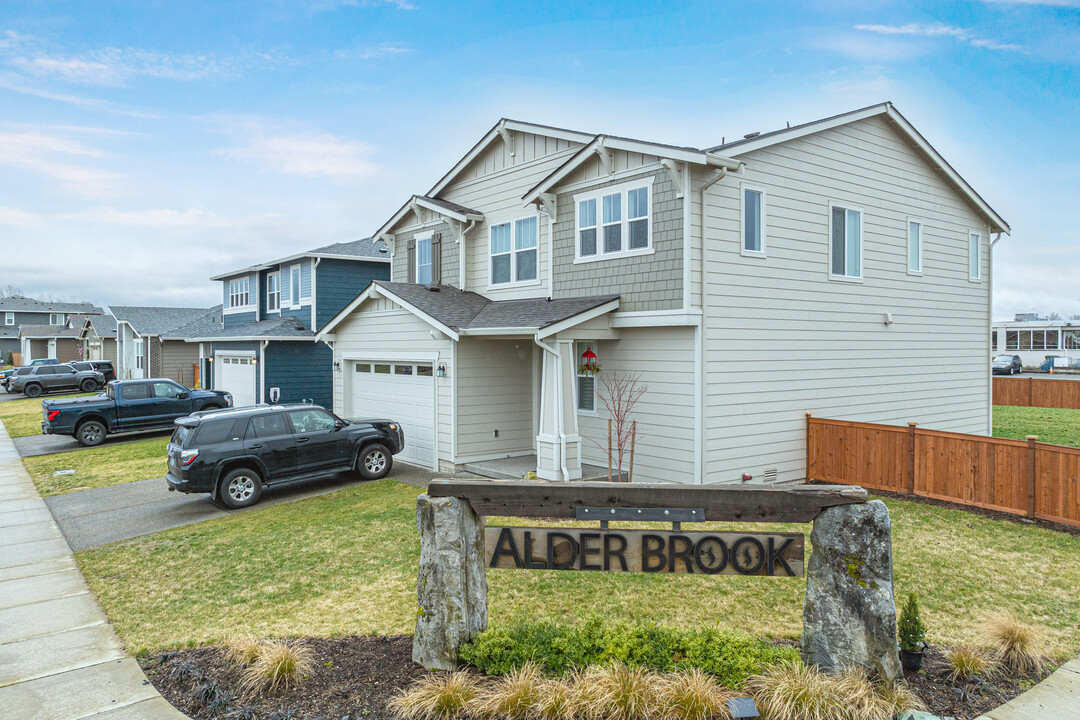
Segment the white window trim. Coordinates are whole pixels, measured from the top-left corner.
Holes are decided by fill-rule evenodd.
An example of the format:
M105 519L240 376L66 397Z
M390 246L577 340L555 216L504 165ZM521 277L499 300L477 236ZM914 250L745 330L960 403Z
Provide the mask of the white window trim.
M5 326L14 326L15 322L15 317L13 312L5 312Z
M144 355L144 345L142 339L134 339L134 352L136 364L136 369L145 370L144 363L145 356Z
M864 239L866 215L861 207L853 204L849 204L842 201L830 201L828 205L828 230L826 247L827 251L826 257L829 280L838 282L859 283L864 283L863 272L865 261L865 252ZM833 211L834 207L838 207L848 211L855 211L860 213L859 239L859 272L857 276L849 275L837 275L833 273L832 268ZM846 237L846 225L845 227L845 239Z
M598 343L594 340L575 340L572 346L574 349L574 381L573 385L574 405L576 413L583 416L598 417L598 395L596 391L596 377L594 374L593 393L593 410L585 410L580 407L579 386L578 379L583 376L577 372L578 363L580 359L580 353L577 353L578 343L586 345L586 347L593 348L593 352L597 355L599 360L600 353L596 351Z
M982 283L982 263L983 245L981 232L973 229L968 229L968 246L966 255L968 268L968 276L969 282ZM971 259L970 255L971 249L971 239L973 236L977 238L977 256L976 269L978 274L971 276Z
M267 312L276 312L280 313L281 307L281 294L280 271L275 271L266 275L266 302ZM276 296L276 307L270 308L270 300L271 296ZM271 289L272 279L276 280L273 292Z
M488 260L487 287L491 290L537 286L542 284L542 271L540 249L542 244L541 239L543 225L539 212L502 219L489 219L487 225L487 256ZM536 220L537 234L535 250L537 254L537 275L536 279L517 281L516 276L516 257L518 252L525 252L516 249L516 222L534 217ZM511 262L510 273L511 281L503 283L494 283L492 278L493 268L490 233L492 228L505 224L510 224L510 250Z
M290 288L288 309L297 309L301 308L303 304L302 287L302 271L301 264L298 263L289 265L290 283ZM294 304L293 300L294 294L293 273L293 269L296 269L295 297L298 298Z
M64 315L61 313L50 313L49 318L49 322L50 326L60 326L64 324ZM54 318L59 318L59 322L53 322Z
M767 206L767 193L765 188L746 183L742 183L740 187L740 207L739 212L740 234L740 247L741 255L748 257L767 258L767 237L766 228ZM746 245L745 200L747 190L761 194L761 215L760 219L761 247L760 251L747 250Z
M248 312L255 308L255 304L252 300L250 275L242 277L225 280L228 299L228 303L223 312L226 314L244 312ZM243 281L247 282L247 291L248 299L247 304L232 306L232 298L234 294L232 291L232 283ZM239 295L243 293L235 293Z
M907 256L905 260L908 275L917 276L922 276L924 269L925 229L925 224L920 218L908 216L905 226L905 231L907 235ZM911 224L917 224L919 227L919 268L916 270L911 269L910 265L911 253L911 237L910 228Z
M419 277L420 261L419 245L423 241L429 241L432 253L429 264L432 271L432 278L429 282L423 284L431 284L434 278L433 276L434 264L433 245L434 233L414 235L415 249L414 275L417 283L420 283Z
M573 195L574 229L574 264L588 263L621 258L655 254L653 220L654 196L652 191L655 179L654 175L620 184L593 189ZM629 205L627 191L643 188L648 188L648 211L645 217L648 230L648 243L645 248L629 249ZM603 223L603 196L621 194L621 205L622 249L617 252L604 252ZM596 209L597 251L595 255L580 256L580 223L579 203L589 200L596 200Z

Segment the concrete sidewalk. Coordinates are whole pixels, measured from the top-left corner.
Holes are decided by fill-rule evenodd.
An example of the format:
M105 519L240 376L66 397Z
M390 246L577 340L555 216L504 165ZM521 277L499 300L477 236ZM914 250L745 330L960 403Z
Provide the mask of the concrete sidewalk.
M1075 720L1080 717L1080 655L1062 666L1043 681L1031 689L1003 705L981 716L976 720Z
M81 575L68 546L25 470L4 425L0 422L0 720L75 720L87 717L102 720L183 720L187 717L173 708L151 685L134 659L128 657Z

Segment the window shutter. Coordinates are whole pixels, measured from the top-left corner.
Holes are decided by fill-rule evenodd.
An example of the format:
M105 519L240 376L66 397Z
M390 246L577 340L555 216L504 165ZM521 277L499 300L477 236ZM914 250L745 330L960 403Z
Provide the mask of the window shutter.
M432 284L437 285L441 284L441 233L435 233L432 238L431 246L432 272Z
M407 274L407 283L416 283L416 243L415 239L409 239L407 243L407 263L408 267Z

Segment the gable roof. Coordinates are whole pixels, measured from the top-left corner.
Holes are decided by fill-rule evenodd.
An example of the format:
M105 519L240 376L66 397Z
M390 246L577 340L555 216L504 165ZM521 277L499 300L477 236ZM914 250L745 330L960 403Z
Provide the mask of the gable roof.
M110 311L118 322L125 322L138 334L142 336L177 337L171 333L181 327L202 319L209 314L220 311L221 305L214 308L191 308L132 306L110 306Z
M384 296L426 320L450 337L456 340L463 334L482 334L486 331L510 331L533 332L540 331L594 310L611 311L617 308L620 295L604 295L587 297L556 299L539 298L516 300L491 300L473 291L463 291L450 285L427 285L395 282L373 281L369 287L324 327L318 337L327 334L364 301L372 297Z
M168 331L161 335L162 339L186 339L212 332L222 327L223 315L223 305L217 305L201 316L185 324Z
M90 303L80 302L75 303L59 302L47 302L24 296L15 295L11 296L0 297L0 312L41 312L101 314L102 309Z
M989 219L997 231L1011 234L1010 226L964 179L890 102L886 102L779 130L757 134L710 148L707 152L723 152L736 158L750 152L808 135L876 116L884 116L903 135L907 137L946 178L963 195Z
M459 222L474 221L480 221L484 219L483 213L452 202L427 196L413 195L409 200L405 202L397 212L375 233L374 237L380 238L392 228L411 211L417 206L426 208L435 212L444 217L448 217Z
M89 315L85 316L83 325L89 324L98 336L104 338L116 338L117 320L112 314L104 314L102 315Z
M62 325L24 325L19 328L19 336L25 338L78 338L81 333L81 328L73 328Z
M240 269L218 274L209 279L215 281L268 269L296 260L308 258L319 258L355 261L390 262L390 252L383 242L372 237L368 237L357 240L332 244Z
M256 340L299 340L314 341L315 333L311 331L303 321L298 318L290 316L284 316L264 319L260 321L223 328L219 327L210 331L199 334L191 334L185 339L189 342L197 342L235 340L243 340L247 341Z

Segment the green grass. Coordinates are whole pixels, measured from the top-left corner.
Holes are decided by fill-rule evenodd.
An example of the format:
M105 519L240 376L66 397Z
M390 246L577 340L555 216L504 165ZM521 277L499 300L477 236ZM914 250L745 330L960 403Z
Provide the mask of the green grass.
M993 410L994 429L993 434L998 437L1024 440L1027 435L1037 435L1040 441L1049 443L1074 446L1080 446L1080 410L1040 408L1036 407L995 406Z
M170 438L162 437L138 441L104 445L99 447L44 456L23 458L23 462L34 481L40 494L45 497L164 476L167 471L166 447ZM76 473L65 475L53 475L56 471L74 469Z
M91 587L130 650L137 652L215 642L234 635L281 636L412 633L415 622L419 543L415 523L416 488L385 480L314 498L238 514L78 553L76 557ZM983 613L999 609L1014 610L1025 620L1046 627L1050 651L1060 658L1080 651L1080 537L929 505L887 499L892 518L897 598L918 591L930 643L958 644L976 638ZM764 637L799 638L804 579L537 571L489 570L490 621L577 619L592 609L612 618L689 627L714 624L751 631ZM741 525L741 529L809 532L809 525Z
M40 398L8 401L0 403L0 419L4 424L11 437L23 437L41 434L42 410L41 401L52 397L48 395ZM81 397L97 394L94 393L74 395L69 397Z

